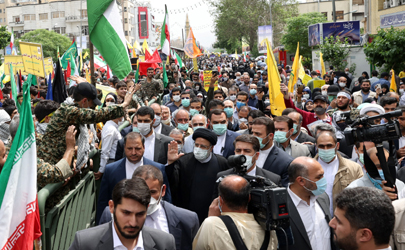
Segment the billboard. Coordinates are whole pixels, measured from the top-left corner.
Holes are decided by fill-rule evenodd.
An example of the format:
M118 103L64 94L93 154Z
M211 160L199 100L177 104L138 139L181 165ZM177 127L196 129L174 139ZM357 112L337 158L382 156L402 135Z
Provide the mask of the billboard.
M321 35L320 24L313 24L315 25L310 25L308 28L308 44L310 47L315 46L320 44L321 40Z
M147 39L149 38L148 21L148 8L146 7L138 7L138 24L139 38L142 39Z
M405 25L405 11L401 11L401 12L394 13L380 16L380 28L388 28L392 26L396 27Z
M22 57L23 60L24 70L26 73L31 74L42 77L45 77L45 70L43 54L42 49L42 45L40 44L24 42L20 42L19 44Z
M267 25L265 26L259 26L258 29L258 49L259 53L267 53L266 43L265 45L264 40L266 37L272 45L273 39L273 32L272 27L271 25Z
M308 44L310 47L322 44L325 38L334 37L339 38L343 43L346 38L350 45L360 45L360 21L343 21L345 22L326 23L316 24L308 26Z

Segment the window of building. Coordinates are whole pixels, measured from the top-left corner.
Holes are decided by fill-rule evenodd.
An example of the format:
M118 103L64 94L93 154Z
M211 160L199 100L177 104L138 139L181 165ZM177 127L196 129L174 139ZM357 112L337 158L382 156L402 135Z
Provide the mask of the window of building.
M82 26L82 34L85 35L89 35L88 28L88 26Z
M0 13L2 13L2 9L0 9Z
M336 19L339 20L343 20L344 18L344 11L336 11Z
M65 17L65 12L63 11L55 11L57 12L52 12L52 18L61 18Z
M125 36L128 36L128 31L125 31Z
M55 27L54 26L53 31L59 34L65 34L66 32L66 27Z
M124 7L124 12L127 12L127 7Z
M81 16L81 18L87 18L87 9L85 10L80 10Z
M36 20L36 18L35 14L25 14L24 17L24 21L35 20Z
M0 18L0 23L2 23L3 22L3 18Z
M128 23L128 19L126 18L124 18L124 23Z
M39 20L47 20L48 18L48 13L40 13L39 16Z
M20 22L20 16L13 16L13 21L16 22Z

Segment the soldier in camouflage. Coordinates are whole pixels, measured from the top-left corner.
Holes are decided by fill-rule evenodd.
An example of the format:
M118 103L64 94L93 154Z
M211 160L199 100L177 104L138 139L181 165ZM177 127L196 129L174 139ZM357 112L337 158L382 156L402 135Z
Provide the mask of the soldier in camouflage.
M136 93L140 99L142 99L145 105L148 105L148 101L152 100L153 98L157 100L158 95L163 93L163 85L160 81L153 78L154 73L154 69L150 66L147 70L147 77L141 81L140 82L141 88Z
M120 117L124 116L124 108L128 106L131 100L133 92L132 88L127 94L123 103L119 105L106 107L98 110L93 110L97 105L101 105L101 101L97 99L97 92L94 86L86 82L78 84L73 95L73 99L69 98L65 102L61 104L59 109L57 109L51 119L44 135L38 146L38 157L51 164L56 164L63 156L66 149L66 144L65 140L61 140L65 135L68 128L71 125L92 124L100 122L105 122Z

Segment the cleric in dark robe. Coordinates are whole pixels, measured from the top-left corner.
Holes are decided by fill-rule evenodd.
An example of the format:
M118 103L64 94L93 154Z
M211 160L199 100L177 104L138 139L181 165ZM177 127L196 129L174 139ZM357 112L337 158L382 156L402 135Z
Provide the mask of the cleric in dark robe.
M213 132L205 128L199 128L193 133L192 137L195 142L193 153L184 154L179 154L177 144L175 141L170 142L168 149L168 166L166 166L166 173L168 177L172 195L172 201L174 205L196 212L199 218L200 225L208 215L209 207L212 201L212 194L216 185L215 185L217 173L229 169L226 159L222 156L213 153L213 148L217 141L217 135Z

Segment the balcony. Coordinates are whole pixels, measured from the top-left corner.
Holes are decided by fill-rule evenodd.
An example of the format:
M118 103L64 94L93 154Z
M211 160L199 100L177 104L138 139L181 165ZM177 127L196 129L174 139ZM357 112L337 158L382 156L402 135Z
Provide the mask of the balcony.
M9 25L13 27L23 27L24 25L24 21L19 21L17 22L10 22Z
M69 16L65 17L66 22L72 22L70 23L74 22L87 21L88 18L87 17L75 16Z

